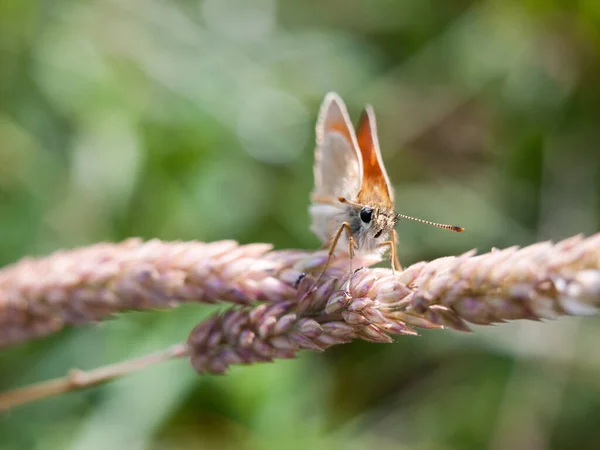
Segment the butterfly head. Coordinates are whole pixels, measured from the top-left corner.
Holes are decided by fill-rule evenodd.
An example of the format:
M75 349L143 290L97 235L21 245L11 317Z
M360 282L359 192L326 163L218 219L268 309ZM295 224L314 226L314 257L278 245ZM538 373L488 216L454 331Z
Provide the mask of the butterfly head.
M383 205L367 205L340 198L340 202L347 203L350 228L357 241L357 248L364 250L371 250L375 248L380 244L388 239L398 220L398 217L391 208Z
M378 207L362 206L359 212L359 216L364 232L374 239L378 239L382 237L386 238L397 223L397 217L392 210L386 208Z

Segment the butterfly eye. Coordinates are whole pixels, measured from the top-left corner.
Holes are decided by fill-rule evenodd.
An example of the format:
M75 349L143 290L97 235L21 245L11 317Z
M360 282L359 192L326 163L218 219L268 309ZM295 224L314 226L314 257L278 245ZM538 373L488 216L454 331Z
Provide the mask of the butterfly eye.
M368 207L364 207L360 212L360 216L361 220L365 223L369 223L372 219L373 211L373 209Z

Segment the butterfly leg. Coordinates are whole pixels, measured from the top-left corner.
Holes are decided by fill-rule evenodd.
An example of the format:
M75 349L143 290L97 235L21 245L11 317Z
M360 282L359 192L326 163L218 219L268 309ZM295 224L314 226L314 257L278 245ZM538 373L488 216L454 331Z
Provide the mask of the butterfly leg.
M349 244L350 272L350 280L352 275L352 260L354 256L355 239L354 239L348 222L344 222L337 231L331 241L329 248L328 256L324 265L322 269L310 289L308 290L306 295L313 291L323 276L332 258L341 235L345 229ZM350 286L349 284L348 289L349 291Z
M391 240L382 242L379 246L390 246L390 261L393 274L397 271L402 271L402 267L399 261L397 254L397 235L396 230L392 230Z
M392 254L391 258L393 262L392 266L395 270L399 271L403 270L398 258L397 250L397 246L398 242L397 233L395 229L393 229L392 232L392 239L391 254Z

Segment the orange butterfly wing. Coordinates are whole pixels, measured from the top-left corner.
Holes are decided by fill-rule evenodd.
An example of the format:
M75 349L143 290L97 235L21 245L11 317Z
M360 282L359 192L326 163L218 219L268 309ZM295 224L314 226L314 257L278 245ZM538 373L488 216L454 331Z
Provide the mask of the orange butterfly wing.
M390 182L383 163L379 146L374 112L370 106L367 106L363 112L357 126L357 142L362 156L363 176L361 187L357 201L362 204L366 205L379 206L392 209L394 205L393 192Z

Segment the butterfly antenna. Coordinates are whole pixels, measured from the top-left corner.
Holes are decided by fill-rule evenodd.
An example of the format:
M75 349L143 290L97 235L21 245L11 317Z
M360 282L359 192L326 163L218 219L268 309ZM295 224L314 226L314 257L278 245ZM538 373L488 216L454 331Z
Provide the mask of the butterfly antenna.
M417 218L409 216L402 214L396 214L397 217L407 219L426 224L451 231L458 232L463 232L465 228L452 225L437 223Z

